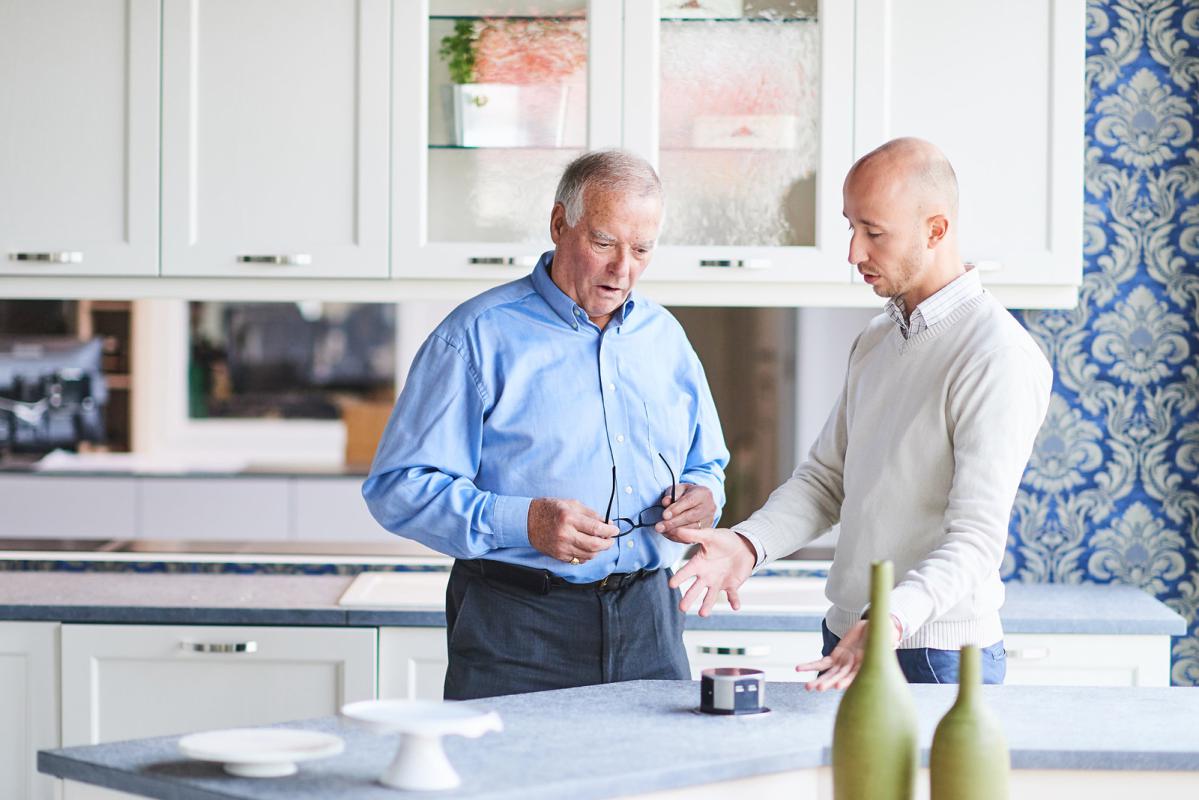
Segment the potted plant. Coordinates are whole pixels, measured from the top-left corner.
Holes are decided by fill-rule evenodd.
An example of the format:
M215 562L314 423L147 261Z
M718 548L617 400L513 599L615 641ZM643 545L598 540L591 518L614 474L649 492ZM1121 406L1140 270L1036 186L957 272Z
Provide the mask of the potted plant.
M581 20L540 19L458 19L451 33L441 38L439 54L447 64L452 85L446 88L456 145L470 147L562 147L570 80L582 77L586 58L585 22Z

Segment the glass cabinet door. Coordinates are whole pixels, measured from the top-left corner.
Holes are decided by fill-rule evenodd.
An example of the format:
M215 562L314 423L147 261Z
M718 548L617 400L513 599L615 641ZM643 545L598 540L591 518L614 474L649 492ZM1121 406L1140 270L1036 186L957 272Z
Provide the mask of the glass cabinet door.
M657 160L668 202L659 250L647 279L679 278L737 282L805 281L847 283L850 275L843 250L848 245L841 216L841 183L852 154L852 3L811 0L667 0L626 3L626 72L655 74L653 85L626 83L625 145Z
M566 163L589 148L620 145L620 1L574 0L420 0L396 5L395 88L393 130L393 275L494 279L524 275L550 243L548 223L557 181Z

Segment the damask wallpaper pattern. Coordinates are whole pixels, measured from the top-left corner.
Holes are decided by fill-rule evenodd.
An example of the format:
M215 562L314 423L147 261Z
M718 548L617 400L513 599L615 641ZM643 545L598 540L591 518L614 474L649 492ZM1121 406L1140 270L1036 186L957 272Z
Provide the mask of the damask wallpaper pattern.
M1091 0L1088 4L1086 81L1084 278L1076 310L1023 312L1023 321L1052 360L1056 375L1053 398L1016 502L1003 572L1005 579L1027 582L1114 582L1140 586L1187 618L1189 635L1173 641L1172 681L1179 685L1199 685L1199 271L1199 11L1199 0Z

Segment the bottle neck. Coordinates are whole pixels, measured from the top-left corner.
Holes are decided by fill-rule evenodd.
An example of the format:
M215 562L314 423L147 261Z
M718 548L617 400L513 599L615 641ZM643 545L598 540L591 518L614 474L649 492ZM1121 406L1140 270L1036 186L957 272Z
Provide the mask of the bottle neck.
M889 655L894 647L894 625L891 619L889 602L893 575L891 561L872 563L871 596L867 636L867 646L864 658L870 660L880 659Z
M973 644L961 647L959 669L959 688L957 704L971 704L975 702L981 682L981 654L979 648Z

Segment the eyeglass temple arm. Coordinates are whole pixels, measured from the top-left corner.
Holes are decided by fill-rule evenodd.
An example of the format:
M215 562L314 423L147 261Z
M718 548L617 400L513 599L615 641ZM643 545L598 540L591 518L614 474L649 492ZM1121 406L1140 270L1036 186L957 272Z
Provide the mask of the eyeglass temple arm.
M616 471L616 465L614 464L612 468L612 487L604 518L604 523L607 524L610 522L610 514L616 491L616 480L617 476Z
M671 478L670 496L672 504L676 500L675 491L676 479L672 469L663 455L659 451L658 456L666 467ZM614 472L614 490L615 488L615 470Z

